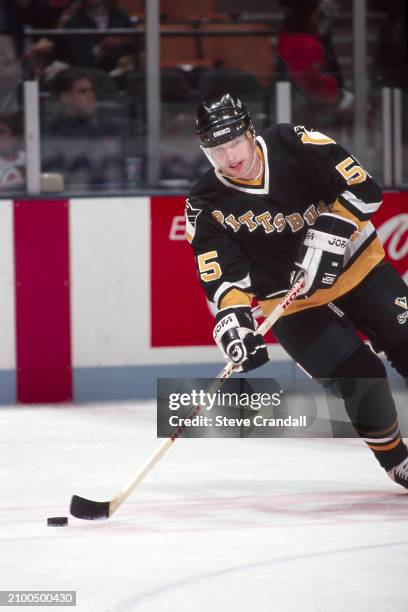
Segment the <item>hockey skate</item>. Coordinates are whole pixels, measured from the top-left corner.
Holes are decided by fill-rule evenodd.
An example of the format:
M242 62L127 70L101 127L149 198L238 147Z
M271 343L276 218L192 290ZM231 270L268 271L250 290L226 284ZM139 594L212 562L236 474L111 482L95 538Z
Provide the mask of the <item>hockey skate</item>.
M392 480L406 488L408 488L408 456L399 464L387 472Z

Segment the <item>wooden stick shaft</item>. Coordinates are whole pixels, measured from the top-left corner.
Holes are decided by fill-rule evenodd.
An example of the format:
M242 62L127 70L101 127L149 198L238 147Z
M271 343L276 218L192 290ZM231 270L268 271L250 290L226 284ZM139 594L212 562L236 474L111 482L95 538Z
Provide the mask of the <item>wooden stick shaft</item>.
M152 469L174 442L183 432L186 427L179 427L170 438L168 438L162 443L145 463L134 477L120 492L117 496L110 501L109 505L110 515L120 506L136 487ZM257 332L263 335L270 329L283 313L292 303L296 298L304 284L303 279L300 279L285 296L260 326ZM234 370L234 365L230 362L219 373L211 386L210 391L214 392L221 386L223 381L231 376ZM195 416L201 410L202 406L195 406L192 412L191 416Z
M110 514L112 514L125 500L137 486L153 468L163 455L173 443L175 439L168 438L160 445L140 469L135 476L109 504Z

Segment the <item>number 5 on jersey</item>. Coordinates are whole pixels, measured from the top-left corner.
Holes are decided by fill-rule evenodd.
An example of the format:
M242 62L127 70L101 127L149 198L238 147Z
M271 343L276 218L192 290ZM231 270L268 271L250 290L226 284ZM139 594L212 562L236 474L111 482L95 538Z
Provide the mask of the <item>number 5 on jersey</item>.
M199 271L202 282L210 282L219 279L222 275L222 271L219 263L215 261L218 256L217 251L209 251L197 257Z
M342 162L335 166L336 169L350 186L364 182L369 174L361 167L357 161L350 156L343 160Z

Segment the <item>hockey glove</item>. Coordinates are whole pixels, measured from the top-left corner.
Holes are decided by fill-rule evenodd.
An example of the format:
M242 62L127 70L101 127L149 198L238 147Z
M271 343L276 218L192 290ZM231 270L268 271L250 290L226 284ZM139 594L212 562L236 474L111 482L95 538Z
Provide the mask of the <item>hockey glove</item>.
M267 349L262 335L254 333L256 328L251 312L250 308L246 306L237 306L223 309L218 312L216 316L216 322L213 333L214 339L226 359L232 361L236 367L235 370L239 372L246 372L256 368L266 363L269 359Z
M294 284L304 274L304 286L298 297L308 297L318 289L329 288L333 286L341 272L343 267L345 251L352 235L358 228L356 224L351 221L333 213L324 213L318 217L313 227L308 230L300 249L298 260L294 263L297 268L291 275L291 283Z

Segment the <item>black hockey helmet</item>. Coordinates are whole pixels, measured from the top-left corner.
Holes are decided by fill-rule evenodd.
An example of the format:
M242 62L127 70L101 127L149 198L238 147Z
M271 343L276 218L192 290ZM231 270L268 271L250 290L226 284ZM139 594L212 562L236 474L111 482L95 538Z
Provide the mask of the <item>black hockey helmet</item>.
M244 133L249 129L254 135L254 129L253 124L247 109L242 103L240 99L226 92L218 99L200 104L197 111L196 128L196 132L200 140L201 146L205 148L212 147L225 143L235 138Z

